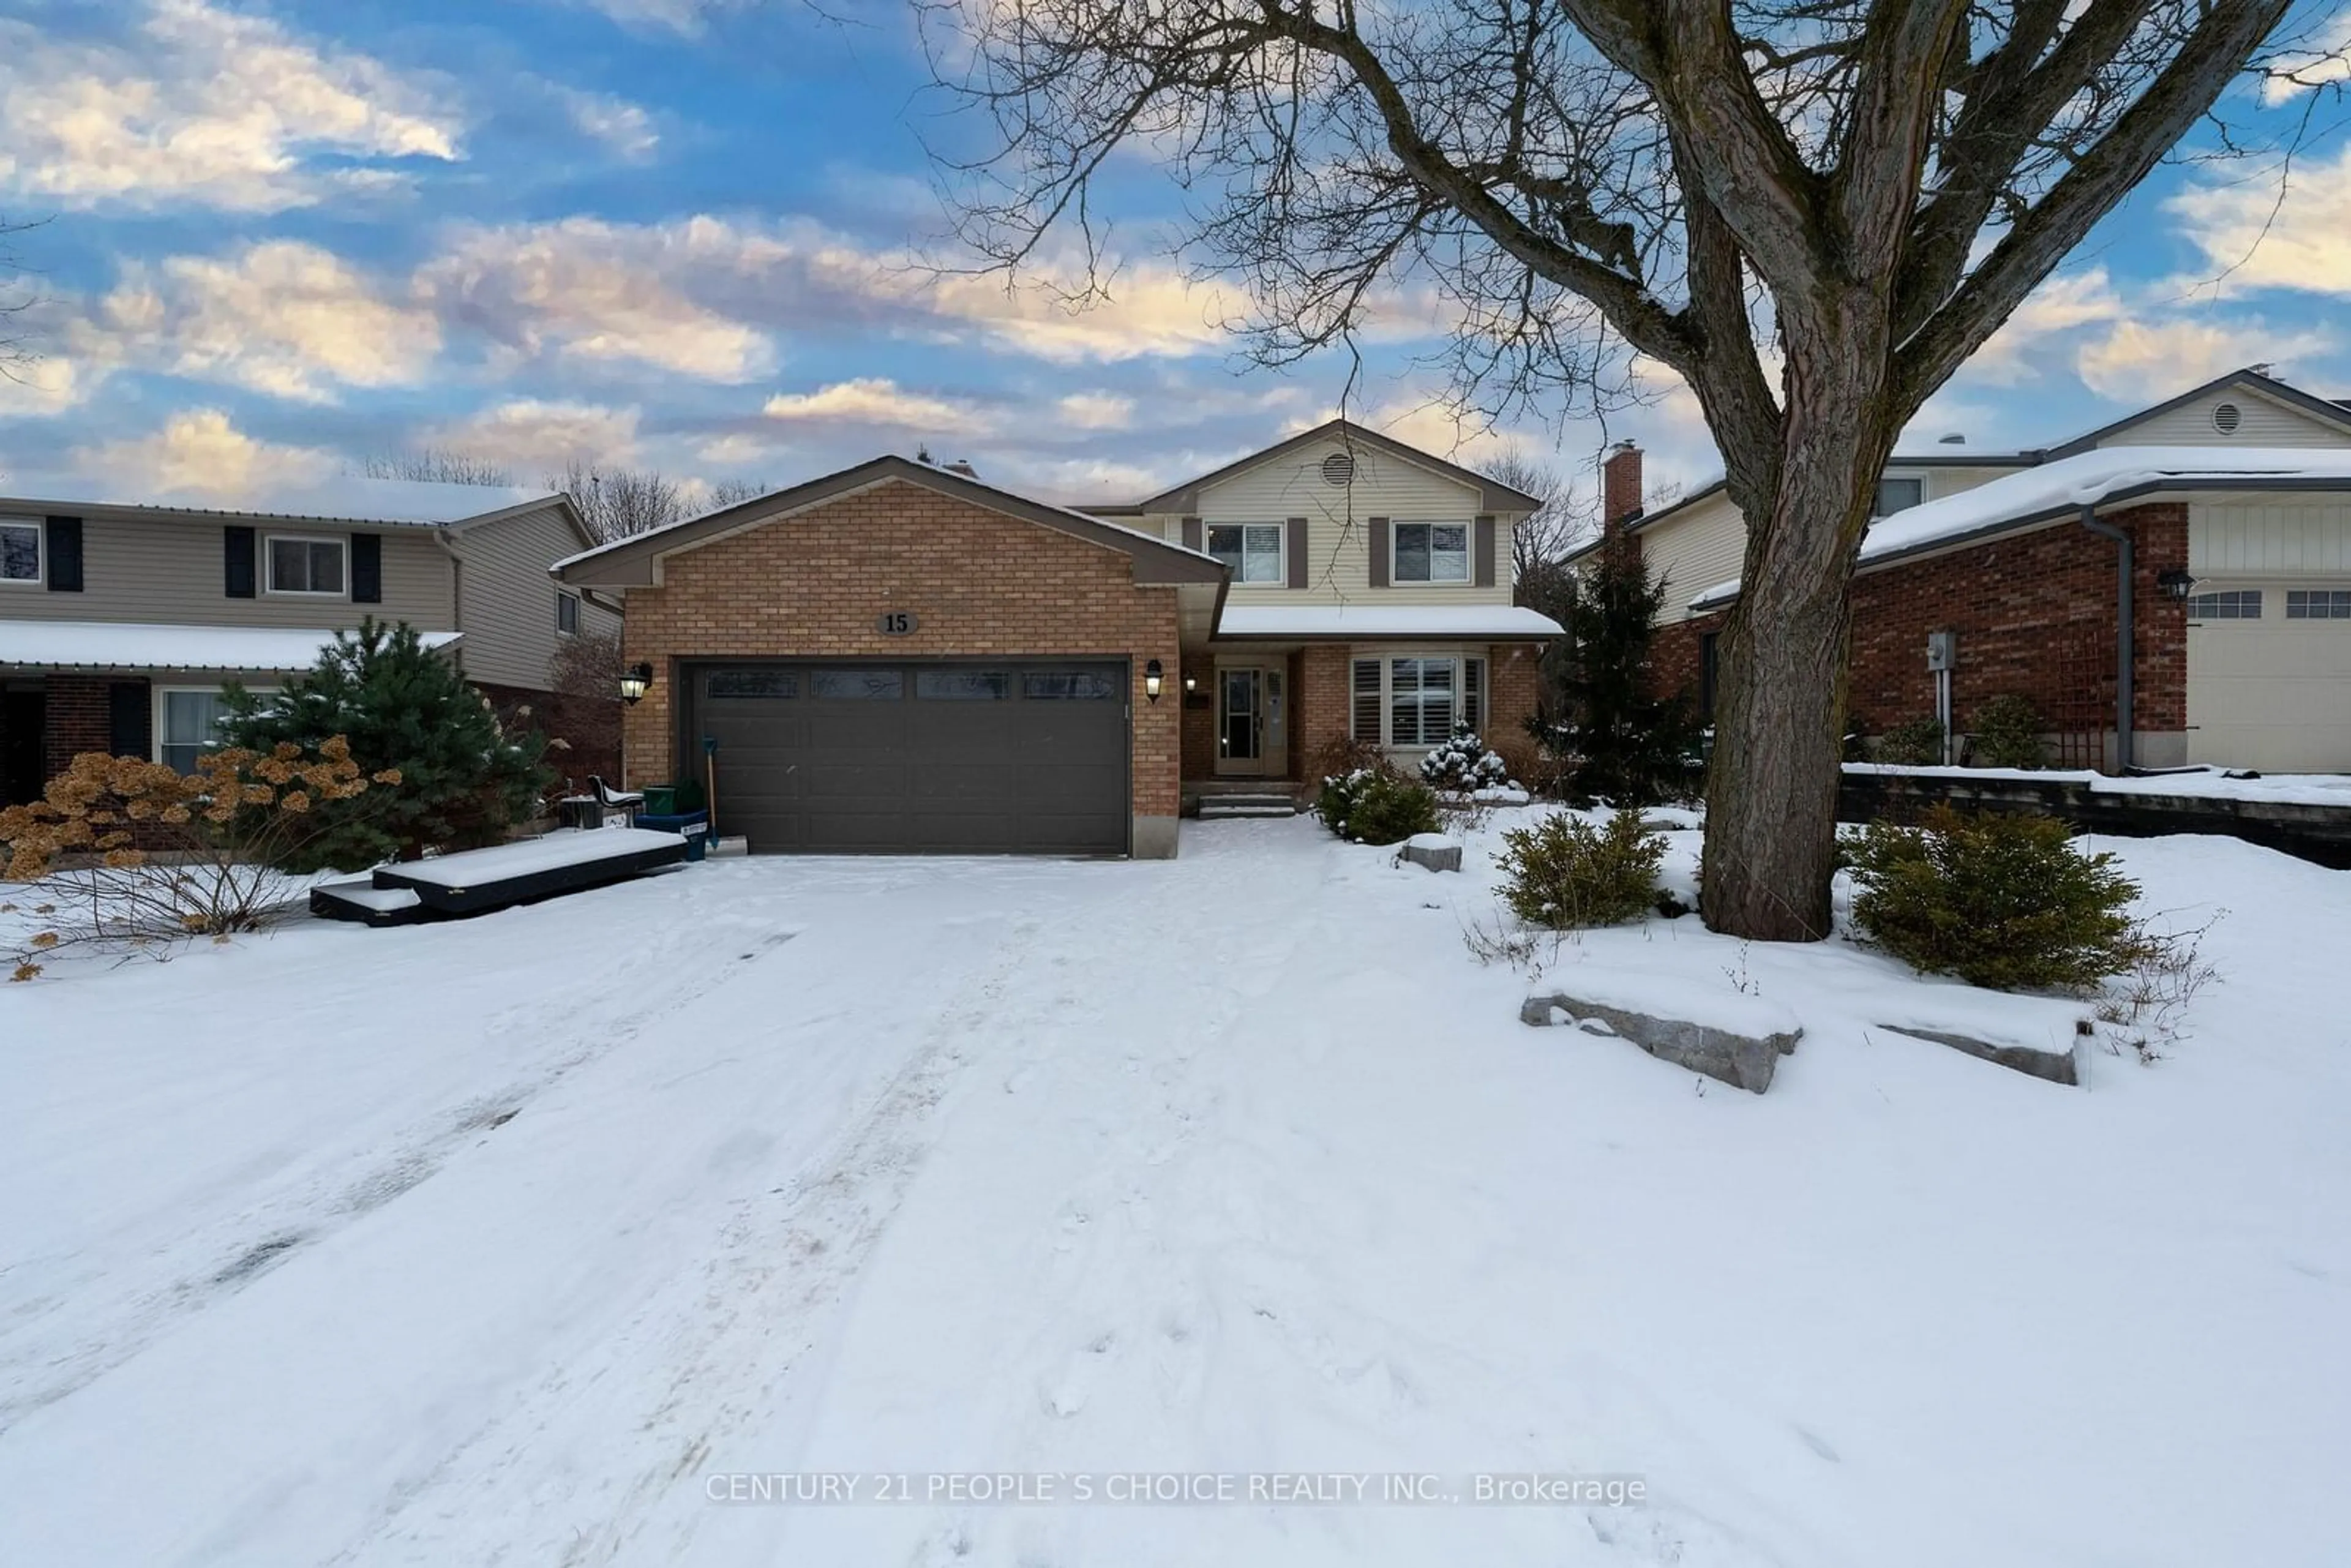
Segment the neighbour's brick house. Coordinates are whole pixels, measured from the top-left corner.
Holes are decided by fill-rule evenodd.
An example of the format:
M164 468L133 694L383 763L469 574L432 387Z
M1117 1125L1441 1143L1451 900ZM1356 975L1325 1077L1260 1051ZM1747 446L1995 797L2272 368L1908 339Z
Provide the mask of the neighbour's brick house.
M2022 695L2043 715L2055 761L2078 766L2214 764L2278 770L2351 770L2351 409L2309 396L2256 371L2241 371L2053 449L1985 455L1949 444L1893 459L1854 585L1849 711L1866 735L1938 712L1944 696L1926 655L1930 633L1953 633L1958 659L1948 678L1954 759L1961 758L1976 709L1994 695ZM1606 539L1636 550L1667 588L1654 648L1659 688L1688 691L1709 710L1721 633L1735 597L1745 529L1719 482L1653 514L1640 510L1641 454L1627 444L1605 460ZM2131 555L2131 745L2117 747L2121 543L2103 529L2127 536Z

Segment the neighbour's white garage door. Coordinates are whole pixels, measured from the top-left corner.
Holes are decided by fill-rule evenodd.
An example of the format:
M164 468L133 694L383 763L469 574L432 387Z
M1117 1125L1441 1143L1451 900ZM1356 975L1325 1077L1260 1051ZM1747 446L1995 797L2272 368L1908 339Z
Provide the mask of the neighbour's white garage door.
M2187 644L2189 760L2280 772L2351 772L2351 581L2274 581L2208 584L2190 601Z

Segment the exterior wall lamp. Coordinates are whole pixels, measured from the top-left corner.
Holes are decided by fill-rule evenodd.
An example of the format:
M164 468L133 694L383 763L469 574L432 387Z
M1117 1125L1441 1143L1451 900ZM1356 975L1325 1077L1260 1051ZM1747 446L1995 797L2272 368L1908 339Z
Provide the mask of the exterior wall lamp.
M2189 571L2178 568L2162 571L2157 578L2157 586L2165 597L2173 600L2186 600L2192 595L2195 580Z
M644 696L653 681L653 666L649 663L640 663L623 669L619 681L620 696L626 705L633 706Z
M1188 695L1194 694L1197 688L1197 681L1196 673L1186 671L1183 676L1183 685L1185 693Z
M1161 661L1155 658L1148 662L1144 670L1144 688L1147 701L1155 705L1162 693L1164 683L1164 670Z

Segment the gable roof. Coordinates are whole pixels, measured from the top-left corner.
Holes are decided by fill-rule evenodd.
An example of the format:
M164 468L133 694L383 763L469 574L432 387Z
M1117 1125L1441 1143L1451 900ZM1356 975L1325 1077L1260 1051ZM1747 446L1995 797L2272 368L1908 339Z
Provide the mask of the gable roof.
M1190 513L1197 510L1199 491L1267 462L1271 462L1308 445L1336 436L1431 470L1479 491L1480 510L1490 512L1531 512L1540 509L1543 502L1487 476L1343 418L1336 418L1132 506L1134 512ZM1128 509L1104 507L1106 512Z
M1228 568L1207 554L1169 543L1157 536L1035 500L955 473L893 454L819 478L580 552L556 561L549 570L563 581L611 587L650 586L656 559L750 527L760 526L891 481L907 483L1129 555L1134 561L1136 583L1225 583Z
M458 527L500 518L558 501L570 513L570 502L558 492L525 486L487 486L349 476L299 483L256 483L222 490L182 493L187 499L168 499L173 491L131 474L92 478L78 476L26 478L11 485L13 494L0 497L0 509L87 508L120 512L265 517L384 526Z
M2351 404L2317 397L2251 366L2224 373L2158 404L2139 411L2048 449L2046 457L2066 457L2094 447L2102 440L2140 423L2161 416L2219 392L2240 385L2351 434Z

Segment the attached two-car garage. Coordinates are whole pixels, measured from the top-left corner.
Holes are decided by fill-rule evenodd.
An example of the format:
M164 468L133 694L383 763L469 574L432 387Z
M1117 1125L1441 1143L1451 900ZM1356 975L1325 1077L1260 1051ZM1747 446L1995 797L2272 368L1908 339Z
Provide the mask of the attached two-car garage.
M1129 835L1127 673L1124 664L971 660L909 663L736 663L684 665L692 697L684 727L687 751L709 747L725 832L747 836L753 852L1126 853Z

